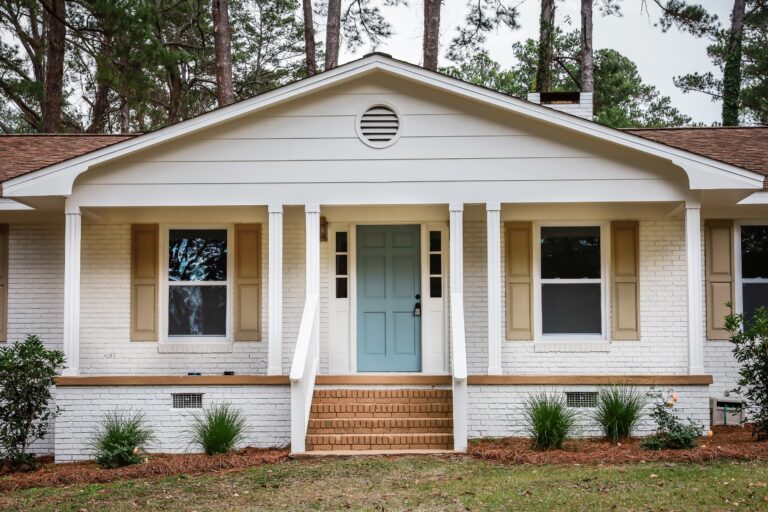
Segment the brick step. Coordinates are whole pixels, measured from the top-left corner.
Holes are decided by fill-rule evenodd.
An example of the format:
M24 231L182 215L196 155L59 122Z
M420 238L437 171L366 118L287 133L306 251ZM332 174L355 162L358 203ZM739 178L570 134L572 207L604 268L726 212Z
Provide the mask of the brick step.
M416 449L441 449L448 450L453 448L453 435L442 433L422 433L420 434L350 434L328 435L308 435L306 439L306 449L310 451L318 450L393 450Z
M358 402L373 403L413 403L439 401L451 402L452 398L452 391L448 389L320 389L313 392L313 403L331 403L338 400L347 399L353 399Z
M313 397L313 404L355 404L359 403L376 404L420 404L427 403L452 404L452 398L434 397L420 397L417 396L413 397L324 397Z
M319 434L351 434L420 433L453 433L452 419L448 418L338 418L334 419L310 419L308 430L308 435Z
M419 417L452 417L452 405L448 403L410 403L406 404L398 403L394 404L386 403L322 403L318 404L313 402L311 409L310 418L315 419L338 418L396 418Z

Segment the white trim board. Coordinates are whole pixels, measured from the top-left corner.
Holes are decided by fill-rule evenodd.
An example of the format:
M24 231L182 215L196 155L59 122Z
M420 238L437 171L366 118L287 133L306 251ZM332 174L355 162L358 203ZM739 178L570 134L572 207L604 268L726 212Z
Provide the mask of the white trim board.
M374 72L382 72L465 98L591 136L601 140L663 158L682 168L687 173L691 189L732 189L755 190L762 189L764 177L760 174L645 139L641 137L603 126L584 119L521 100L378 54L374 54L331 70L260 95L153 132L11 179L2 184L5 197L25 197L55 195L70 195L76 178L91 167L251 113L342 82Z

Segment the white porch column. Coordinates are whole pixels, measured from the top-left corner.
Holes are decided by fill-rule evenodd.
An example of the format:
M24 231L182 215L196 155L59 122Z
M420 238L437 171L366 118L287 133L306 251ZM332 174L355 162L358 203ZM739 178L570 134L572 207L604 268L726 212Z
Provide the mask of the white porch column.
M69 198L65 203L65 243L64 286L64 308L63 349L66 360L66 367L63 372L64 375L77 375L79 371L79 328L80 306L81 226L81 212L79 206L71 205Z
M688 324L689 354L689 375L704 375L703 339L702 284L702 248L700 203L688 201L685 205L686 250L687 260Z
M269 205L268 209L269 225L269 258L268 265L269 269L268 300L269 315L268 338L268 375L282 375L282 367L283 299L283 205Z
M461 361L461 365L466 366L466 350L464 346L464 332L458 333L457 330L464 331L463 302L460 304L452 304L451 325L453 340L461 338L461 347L459 351L456 346L452 346L452 355L453 377L452 381L453 399L454 450L461 452L466 451L468 440L468 395L466 378L456 378L456 369L457 361ZM463 301L463 203L450 203L449 208L449 248L450 270L449 284L451 300L458 296ZM454 317L454 308L458 310L459 318Z
M313 294L319 297L320 291L320 209L319 204L305 204L306 230L306 296ZM318 301L314 325L313 338L313 343L315 343L319 362L319 346L320 306Z
M450 277L449 281L450 293L463 293L463 203L451 203L449 206L449 239Z
M486 203L487 215L487 290L488 300L487 304L488 312L488 375L502 375L501 360L501 288L500 284L501 278L501 251L500 228L500 203Z

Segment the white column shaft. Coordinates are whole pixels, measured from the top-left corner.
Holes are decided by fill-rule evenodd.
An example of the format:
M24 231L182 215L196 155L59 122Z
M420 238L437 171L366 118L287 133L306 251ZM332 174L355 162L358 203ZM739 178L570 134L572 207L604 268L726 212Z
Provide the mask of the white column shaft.
M320 286L320 235L319 231L320 227L320 215L319 206L315 205L305 205L306 227L306 295L319 294Z
M686 231L686 236L688 311L689 364L689 374L696 375L704 374L703 337L703 314L702 295L703 291L702 276L702 258L701 217L699 204L686 203L685 227Z
M283 305L283 205L269 206L269 263L269 295L268 299L269 315L268 354L268 375L282 375L282 363Z
M80 287L81 247L81 214L79 208L74 211L67 211L65 215L65 229L64 310L63 346L66 362L65 375L77 375L79 371L79 351Z
M501 301L501 251L500 228L500 204L487 204L487 276L488 280L487 287L488 303L488 375L502 375L501 358L501 316L502 312Z
M450 272L450 293L463 293L463 212L462 205L450 205L449 221L450 225L449 242Z

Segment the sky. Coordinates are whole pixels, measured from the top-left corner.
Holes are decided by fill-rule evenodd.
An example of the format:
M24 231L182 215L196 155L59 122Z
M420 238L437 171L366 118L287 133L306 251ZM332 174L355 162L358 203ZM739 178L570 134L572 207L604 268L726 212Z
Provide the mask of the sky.
M666 33L653 26L661 11L651 0L647 0L649 12L641 11L641 0L623 0L622 17L602 17L595 8L593 36L595 49L613 48L635 62L644 81L656 86L663 94L671 97L673 105L696 121L710 124L721 120L721 104L700 93L683 94L673 83L673 77L696 71L701 72L713 71L717 76L721 72L713 66L706 53L708 41L673 29ZM383 9L396 34L377 49L394 57L417 64L421 62L423 22L423 0L409 0L407 6ZM514 42L538 37L539 0L507 0L508 5L518 5L520 29L513 31L505 29L489 34L486 45L491 57L505 67L513 65L511 46ZM462 24L467 11L467 0L443 0L441 15L441 66L451 64L443 55L456 31L457 27ZM572 28L578 28L580 0L559 0L556 13L557 24L562 26L570 18ZM697 0L712 13L717 14L722 23L728 25L732 4L731 0ZM355 53L343 52L339 61L344 62L357 58L370 51L371 47L363 47Z

